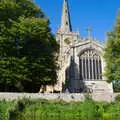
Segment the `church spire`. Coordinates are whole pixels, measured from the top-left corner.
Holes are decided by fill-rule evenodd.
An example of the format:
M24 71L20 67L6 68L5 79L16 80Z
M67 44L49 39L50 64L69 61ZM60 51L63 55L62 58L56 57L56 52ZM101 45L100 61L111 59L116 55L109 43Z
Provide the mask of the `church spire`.
M63 4L63 8L62 15L61 25L60 30L61 28L61 32L66 33L72 32L72 28L71 23L69 9L68 0L64 0Z

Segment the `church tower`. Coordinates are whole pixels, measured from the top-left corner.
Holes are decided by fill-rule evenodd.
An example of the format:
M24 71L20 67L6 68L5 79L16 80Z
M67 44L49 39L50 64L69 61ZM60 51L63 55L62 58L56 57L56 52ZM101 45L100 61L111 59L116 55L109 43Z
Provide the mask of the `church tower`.
M61 57L65 56L65 52L68 51L66 50L70 48L70 44L71 45L73 44L73 40L77 39L78 35L77 37L77 33L74 33L72 30L71 20L70 16L69 5L68 0L63 0L62 17L61 15L61 24L57 32L56 39L58 43L60 46L60 56L63 56Z
M70 15L68 3L68 0L64 0L63 3L63 5L62 16L60 29L62 33L68 33L72 32L72 28L71 23Z

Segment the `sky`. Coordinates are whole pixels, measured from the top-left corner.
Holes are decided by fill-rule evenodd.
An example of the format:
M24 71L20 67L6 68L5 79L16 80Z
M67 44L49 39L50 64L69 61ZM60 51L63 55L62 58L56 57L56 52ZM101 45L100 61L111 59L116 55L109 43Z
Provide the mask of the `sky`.
M92 36L102 42L105 42L106 40L106 33L112 30L115 24L118 11L118 10L120 7L120 0L68 0L69 2L70 13L71 17L72 26L74 33L78 28L80 31L80 35L81 37L85 37L87 36L87 32L85 29L89 27L93 28L92 29ZM37 5L39 5L42 10L43 10L45 14L50 20L50 26L52 30L53 33L55 34L57 30L61 23L61 16L62 12L63 0L33 0L35 1Z

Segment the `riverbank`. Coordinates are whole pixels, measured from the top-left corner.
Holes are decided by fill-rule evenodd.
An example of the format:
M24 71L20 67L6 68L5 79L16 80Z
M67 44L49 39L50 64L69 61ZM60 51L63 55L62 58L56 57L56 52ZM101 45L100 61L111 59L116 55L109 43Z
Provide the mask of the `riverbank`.
M0 120L59 120L57 119L62 120L119 120L120 118L120 102L110 102L112 103L104 102L95 102L91 100L86 100L83 102L67 102L60 100L54 100L37 99L29 99L23 98L25 99L10 101L3 101L5 100L0 101Z

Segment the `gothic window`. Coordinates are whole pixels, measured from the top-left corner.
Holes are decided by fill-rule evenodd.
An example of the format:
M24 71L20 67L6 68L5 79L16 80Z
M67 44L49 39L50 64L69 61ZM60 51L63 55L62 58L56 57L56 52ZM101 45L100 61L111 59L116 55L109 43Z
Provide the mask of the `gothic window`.
M80 65L79 63L80 67L80 79L83 80L102 80L102 69L101 58L97 53L96 51L92 50L88 50L84 51L80 56L79 59Z

